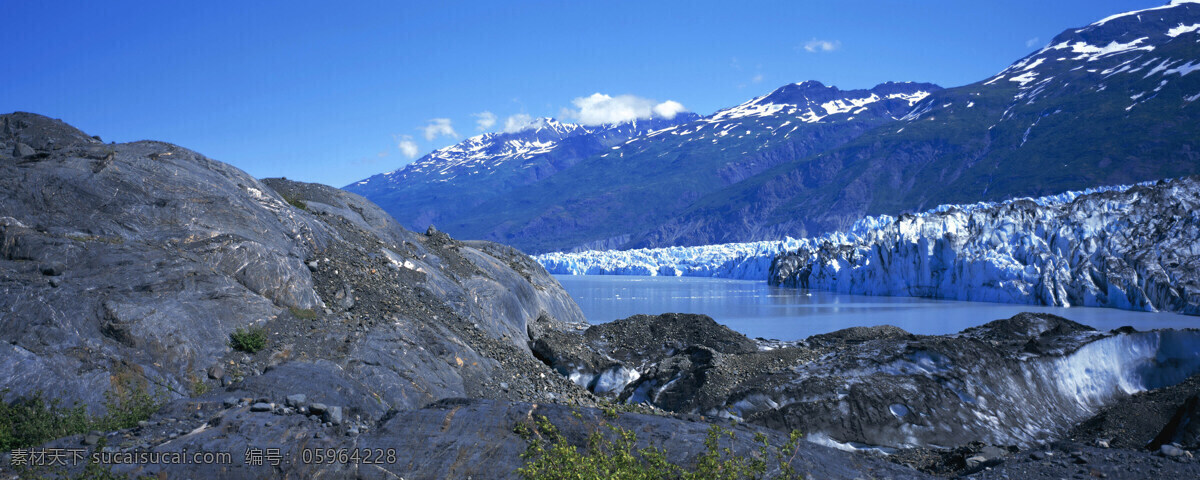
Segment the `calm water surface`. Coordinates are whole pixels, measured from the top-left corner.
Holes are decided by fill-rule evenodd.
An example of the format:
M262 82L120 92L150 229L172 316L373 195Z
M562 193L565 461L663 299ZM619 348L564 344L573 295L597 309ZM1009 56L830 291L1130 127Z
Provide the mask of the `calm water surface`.
M854 326L894 325L916 334L940 334L951 333L1026 311L1052 313L1103 330L1129 325L1139 329L1166 328L1200 328L1200 317L1163 313L1132 312L1114 309L1078 307L1054 307L937 300L903 297L860 296L768 286L765 282L691 277L591 276L555 275L557 279L576 301L590 322L601 323L638 314L654 314L670 312L702 313L748 336L792 340Z

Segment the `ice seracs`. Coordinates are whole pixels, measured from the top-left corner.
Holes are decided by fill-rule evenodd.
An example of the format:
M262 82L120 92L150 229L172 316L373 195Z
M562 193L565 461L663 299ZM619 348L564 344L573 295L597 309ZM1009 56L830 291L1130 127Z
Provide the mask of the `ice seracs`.
M903 216L892 223L848 242L809 243L775 259L769 281L776 284L856 294L914 296L961 300L1066 306L1092 306L1151 311L1172 311L1200 315L1200 212L1200 178L1191 177L1082 196L1068 202L1054 203L1019 200L977 209L945 208L923 214Z
M1167 310L1200 315L1200 179L1194 178L1075 191L1045 197L963 205L945 205L916 215L866 217L847 230L812 238L688 247L544 254L535 258L551 273L581 275L597 274L698 276L764 280L777 284L855 294L932 297L947 299L1027 304L1096 306L1138 310Z

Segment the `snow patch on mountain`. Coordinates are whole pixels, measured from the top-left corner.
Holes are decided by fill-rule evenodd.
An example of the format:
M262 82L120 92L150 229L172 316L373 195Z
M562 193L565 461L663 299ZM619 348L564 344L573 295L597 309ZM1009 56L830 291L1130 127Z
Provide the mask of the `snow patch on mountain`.
M798 117L800 121L807 123L817 123L828 116L857 110L869 104L883 100L900 99L912 106L932 93L924 89L908 92L900 92L881 95L867 90L841 91L833 87L827 87L817 82L810 81L788 85L762 97L758 97L734 107L718 111L706 120L716 122L749 117L764 117L777 115L781 112ZM841 96L833 99L820 99L828 95Z
M1167 36L1172 37L1176 37L1185 33L1194 32L1200 29L1200 23L1185 26L1185 25L1181 23L1176 27L1174 27L1168 30Z
M1200 64L1197 64L1191 61L1190 61L1185 64L1175 68L1169 69L1164 72L1164 76L1172 74L1177 74L1183 76L1200 69Z
M1093 23L1089 27L1091 27L1103 25L1115 19L1139 15L1148 12L1166 9L1185 4L1196 3L1200 3L1200 0L1173 0L1167 5L1139 10L1130 11L1116 14L1110 16ZM1078 32L1084 31L1087 27L1083 29L1077 30Z

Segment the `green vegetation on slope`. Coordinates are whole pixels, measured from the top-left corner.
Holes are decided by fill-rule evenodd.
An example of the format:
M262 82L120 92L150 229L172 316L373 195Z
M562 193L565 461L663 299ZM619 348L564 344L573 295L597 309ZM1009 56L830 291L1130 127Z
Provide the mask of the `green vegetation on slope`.
M138 422L147 418L161 407L164 401L163 393L150 394L144 386L130 382L106 394L105 416L93 417L87 414L83 406L64 407L56 400L45 400L40 394L18 399L8 403L0 402L0 451L6 451L38 445L57 438L94 431L113 431L136 426Z
M572 479L576 480L607 479L638 480L663 479L698 480L730 480L766 478L769 470L768 458L778 466L773 478L792 479L802 478L791 465L801 434L797 431L793 431L788 442L781 447L772 447L763 433L756 434L755 442L760 448L749 457L739 457L730 446L721 447L722 440L733 441L735 433L716 425L710 426L705 441L705 449L692 466L682 466L670 462L663 448L652 446L637 449L637 436L633 431L606 423L601 425L588 436L586 448L580 448L568 442L545 416L539 416L532 426L519 422L513 430L528 441L528 449L522 456L526 464L516 472L528 480Z

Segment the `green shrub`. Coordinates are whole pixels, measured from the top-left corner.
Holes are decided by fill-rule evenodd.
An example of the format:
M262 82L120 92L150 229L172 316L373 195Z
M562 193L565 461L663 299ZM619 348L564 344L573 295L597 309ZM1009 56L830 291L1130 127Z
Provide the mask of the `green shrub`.
M303 201L298 198L284 195L283 197L287 203L299 209L308 211L307 204Z
M147 389L130 381L118 388L105 393L107 415L92 422L92 426L89 430L111 431L134 427L141 421L147 419L165 403L165 394L160 390L154 394L150 394Z
M314 310L310 309L301 309L294 307L289 307L290 313L297 318L307 320L311 320L316 318L317 314Z
M706 436L704 453L698 457L694 466L688 467L674 464L667 460L666 450L652 446L636 449L637 437L633 431L606 423L589 435L586 448L581 449L567 442L552 423L545 416L539 416L532 428L524 423L518 423L513 431L527 440L528 446L522 457L526 463L515 472L527 480L563 479L582 480L617 479L640 480L658 479L705 480L727 480L764 478L768 469L767 460L772 454L778 463L777 478L792 479L801 478L790 464L794 458L801 435L798 431L793 431L788 442L783 447L773 448L764 434L756 434L755 439L760 448L749 457L738 457L729 446L720 448L722 438L735 439L735 433L716 425L711 425Z
M53 439L88 431L89 419L83 406L62 407L57 399L46 402L39 393L31 397L18 399L11 403L0 402L0 451L8 451L40 444Z
M191 396L198 396L202 395L206 393L210 390L210 386L206 383L203 378L193 376L190 381L191 385L190 386Z
M233 349L253 354L263 349L266 344L266 332L264 328L260 327L251 327L246 329L239 328L230 334L230 345Z
M62 407L57 399L46 401L40 393L8 403L0 402L0 451L6 451L38 445L57 438L94 431L110 431L133 427L140 421L148 418L163 405L165 400L161 391L151 396L144 388L129 381L106 393L106 416L96 418L88 415L83 406Z

